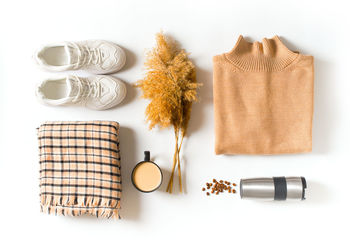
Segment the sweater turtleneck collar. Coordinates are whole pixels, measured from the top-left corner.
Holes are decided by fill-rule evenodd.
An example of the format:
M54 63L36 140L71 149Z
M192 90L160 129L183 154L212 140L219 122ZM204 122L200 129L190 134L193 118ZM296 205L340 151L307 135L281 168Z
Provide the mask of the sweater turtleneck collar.
M299 52L294 52L288 49L282 42L278 36L274 36L273 38L269 39L265 38L260 42L256 42L252 43L245 40L241 34L234 48L230 52L225 54L225 55L228 60L239 68L245 71L280 71L289 65L299 56Z

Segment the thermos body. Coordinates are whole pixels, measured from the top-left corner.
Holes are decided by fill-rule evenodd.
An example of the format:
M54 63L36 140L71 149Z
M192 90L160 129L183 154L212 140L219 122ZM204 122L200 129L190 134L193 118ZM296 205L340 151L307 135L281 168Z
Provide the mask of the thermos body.
M257 178L241 179L240 184L240 194L242 199L250 199L273 200L285 200L289 199L300 200L304 200L305 198L306 181L304 177L272 177L270 178Z

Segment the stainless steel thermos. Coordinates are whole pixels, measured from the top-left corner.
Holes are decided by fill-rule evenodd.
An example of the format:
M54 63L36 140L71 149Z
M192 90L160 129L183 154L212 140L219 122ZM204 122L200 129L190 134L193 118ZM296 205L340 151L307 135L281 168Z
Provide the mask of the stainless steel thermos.
M242 199L252 199L275 200L285 200L289 199L300 200L305 200L305 190L307 187L306 181L304 177L271 177L269 178L259 178L241 179L240 184L240 195Z

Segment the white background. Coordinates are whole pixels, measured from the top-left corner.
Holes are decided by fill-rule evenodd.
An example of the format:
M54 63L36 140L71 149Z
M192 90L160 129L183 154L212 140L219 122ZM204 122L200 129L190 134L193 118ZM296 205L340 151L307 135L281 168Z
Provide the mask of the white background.
M261 1L180 0L138 1L125 0L73 1L12 1L0 3L0 142L0 249L211 249L223 247L230 249L349 249L349 142L350 130L349 109L350 105L349 62L349 8L344 1ZM278 34L289 48L315 57L315 105L312 153L301 155L264 156L214 156L214 135L212 83L212 56L231 50L240 33L252 40L258 40ZM45 120L114 120L120 122L123 185L122 220L102 220L91 217L75 218L45 215L39 212L38 159L36 128ZM36 49L44 44L59 41L75 41L87 39L105 39L115 42L124 48L127 54L127 63L124 69L115 75L128 84L128 94L123 104L112 110L99 112L77 107L46 107L37 102L34 93L36 83L46 78L58 74L44 72L35 65L31 57ZM148 131L143 114L148 101L140 99L140 92L131 85L143 76L144 51L154 46L154 36L160 29L176 38L190 54L198 70L198 80L204 84L200 91L201 102L194 106L189 128L190 136L185 142L182 160L184 166L186 193L171 195L164 192L168 180L174 145L172 130ZM238 182L241 177L304 175L308 181L307 200L302 202L259 202L240 200L239 195L225 194L207 197L201 190L202 186L213 177ZM164 170L165 180L160 190L150 194L139 193L130 182L130 174L134 165L143 158L143 150L150 150L154 161Z

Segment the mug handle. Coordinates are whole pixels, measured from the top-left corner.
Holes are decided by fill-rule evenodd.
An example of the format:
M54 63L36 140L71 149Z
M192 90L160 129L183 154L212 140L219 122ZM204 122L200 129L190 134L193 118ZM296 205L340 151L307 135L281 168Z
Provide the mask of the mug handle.
M150 161L150 151L144 151L144 161L148 161L146 162Z

